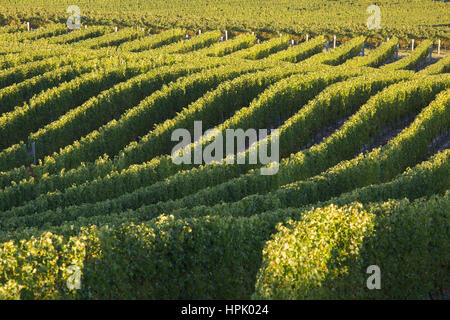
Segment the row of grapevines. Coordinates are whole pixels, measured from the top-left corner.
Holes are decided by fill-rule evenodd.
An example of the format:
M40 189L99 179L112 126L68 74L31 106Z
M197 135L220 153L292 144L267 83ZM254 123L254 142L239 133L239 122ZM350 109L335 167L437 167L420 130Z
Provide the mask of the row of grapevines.
M0 89L11 85L28 79L34 76L39 75L65 65L69 63L70 59L58 56L45 59L41 61L37 61L14 67L2 71L0 75Z
M53 113L47 112L44 122L35 121L31 121L24 120L32 109L28 104L25 105L1 116L0 123L3 123L0 133L3 137L1 145L3 148L14 143L18 142L19 139L25 139L26 130L28 133L33 130L37 130L41 125L50 119L62 114L59 112ZM130 67L116 67L113 62L111 67L108 66L112 60L106 58L104 59L88 61L85 63L90 67L92 65L98 68L105 62L106 68L110 68L112 73L114 69L121 70L130 70L130 73L127 77L125 74L123 80L137 74L142 70L146 70L152 65L152 61L141 64L131 63ZM56 59L51 60L55 64L72 63L76 61L79 63L79 59L75 56L60 60ZM59 86L61 89L72 90L70 84L76 85L76 83L81 84L85 82L81 79L75 79L69 84L63 84ZM43 92L38 96L33 99L39 99L39 97L49 95L53 92L60 91L57 87L53 89ZM19 121L21 126L26 125L18 130ZM163 61L162 64L172 63ZM157 66L157 63L153 63L153 66ZM55 110L58 110L62 107L60 106ZM67 108L62 110L68 110ZM30 129L30 125L33 129ZM77 101L83 96L80 97Z
M446 229L441 226L447 224L450 202L448 194L440 197L436 196L427 201L392 200L385 203L373 204L364 208L355 204L342 211L333 206L312 211L296 209L272 211L250 217L215 216L182 218L171 215L163 215L141 224L127 223L106 228L89 228L76 237L66 238L61 235L71 230L64 230L59 234L46 233L39 237L20 242L6 241L0 250L1 260L9 262L0 265L2 274L1 293L6 297L21 297L23 290L34 294L29 298L93 297L108 299L121 298L132 298L248 299L255 290L255 280L258 295L264 294L262 279L271 280L270 271L267 277L256 277L261 265L263 248L280 223L293 223L291 219L304 221L304 226L298 225L296 229L309 234L335 229L331 223L348 226L351 230L338 228L343 235L334 239L347 240L354 229L373 240L361 245L350 246L321 241L329 238L320 237L321 243L312 253L309 249L300 263L306 264L311 259L310 254L324 260L330 257L328 253L336 244L340 248L360 248L364 254L365 263L351 263L353 259L341 259L351 268L373 264L374 259L390 272L385 298L415 297L435 287L446 273L441 264L447 265L448 261L438 259L446 249ZM77 264L83 273L81 290L70 292L64 284L69 276L64 270L64 265ZM49 272L44 275L31 272L39 261L44 261ZM120 292L111 289L108 280L120 284ZM354 283L354 279L346 277L342 283ZM389 250L393 247L397 248L397 254L393 256ZM55 283L49 289L42 283ZM285 260L279 258L276 263L282 265ZM376 297L383 294L383 290L377 290ZM323 263L333 270L334 264ZM354 236L355 241L361 241L361 237ZM317 273L322 276L327 268ZM357 292L368 292L365 287ZM270 265L265 258L263 266ZM405 269L409 272L403 273L396 271ZM352 276L363 272L350 272ZM341 284L341 277L334 280ZM323 226L322 230L316 230L317 226ZM160 268L169 264L172 268ZM371 221L366 211L371 212ZM286 259L292 256L287 252ZM342 255L348 250L341 250ZM405 238L400 235L410 235Z
M406 201L402 203L392 202L367 206L356 204L340 207L333 205L304 212L300 221L290 221L277 228L278 233L264 246L262 264L258 274L254 298L259 299L388 299L423 298L433 291L442 290L448 283L448 270L446 266L450 261L448 251L447 234L450 208L450 198L448 194L443 197L436 197L430 200L411 203ZM383 290L368 290L365 284L367 267L376 264L383 272ZM395 255L391 249L395 247Z
M278 173L274 175L263 175L257 170L212 188L203 190L180 201L179 205L189 207L195 205L216 203L222 201L235 201L246 195L254 193L264 193L277 188L287 183L313 176L343 160L350 158L359 151L362 146L384 126L419 109L430 102L438 92L450 86L450 77L433 77L425 81L415 80L405 83L393 85L374 96L354 115L344 124L342 128L326 139L324 142L290 157L280 163ZM207 169L201 180L213 180L215 175L213 169ZM403 97L401 92L408 93L409 97ZM393 111L391 107L394 102L397 107ZM176 193L172 196L178 197L182 194ZM161 194L160 197L168 197ZM195 178L200 180L200 176Z
M55 48L53 47L33 50L33 48L25 50L17 54L9 55L4 57L5 60L0 62L5 67L0 78L1 87L23 81L33 76L55 69L60 66L71 63L76 63L81 60L88 60L96 58L108 57L112 58L109 53L105 51L81 50L72 51L66 47L60 46ZM135 58L124 56L129 59Z
M125 80L141 72L142 68L138 66L133 68L117 68L117 67L102 69L98 69L68 82L63 83L57 87L49 89L34 97L27 103L11 112L3 114L0 119L1 127L0 132L2 147L7 147L12 144L18 143L20 139L26 139L29 134L38 129L43 125L64 114L71 109L80 105L86 100L117 83ZM0 168L5 169L10 169L28 162L23 157L23 152L19 152L18 157L12 157L18 148L15 147L4 150L0 153ZM23 145L19 149L23 150Z
M439 194L450 188L450 181L448 178L448 173L450 169L450 149L446 149L432 156L429 160L422 162L411 169L409 168L403 173L391 181L379 184L366 186L343 194L336 198L329 199L328 203L344 204L356 201L364 203L379 201L386 201L389 199L398 199L403 198L414 199L435 194Z
M113 46L117 46L125 42L137 39L144 36L144 33L140 30L133 28L125 28L115 32L111 32L99 37L89 39L77 42L76 47L83 47L93 49L97 49L105 47Z
M142 199L146 196L141 193L122 197L120 207L117 200L109 200L102 203L70 207L59 211L57 218L51 210L46 216L46 222L49 216L56 226L60 223L67 225L73 223L72 219L78 219L81 225L87 225L104 221L114 222L121 215L120 211L128 209L129 214L120 221L125 222L131 216L134 221L138 222L155 216L162 212L169 212L182 216L226 215L243 216L248 216L265 211L274 210L286 207L285 203L280 201L276 193L264 195L253 195L235 203L219 204L212 207L201 206L190 208L180 208L172 201L159 203L155 205L145 206L133 211L129 211L140 206L136 204L132 206L132 202ZM322 206L333 204L343 205L355 201L361 201L365 203L376 201L385 201L389 199L406 197L410 199L437 194L448 189L449 183L447 173L450 163L450 153L448 149L437 154L430 159L405 172L390 182L360 188L325 202L320 203L316 206ZM35 234L39 234L39 228L29 228ZM15 214L11 215L2 214L2 218L15 217ZM65 227L56 227L55 231L60 231ZM99 220L99 216L105 218Z
M79 105L89 98L110 87L116 83L125 80L133 74L128 75L121 70L114 69L112 70L96 70L68 82L61 83L59 86L47 90L36 96L28 102L10 112L3 114L0 119L0 148L5 148L26 138L28 134L40 128L52 119L56 119L71 109Z
M289 36L283 36L283 37L271 39L262 43L241 51L239 51L232 55L232 57L255 60L264 58L272 54L284 49L288 48L289 44Z
M0 60L4 60L2 59L5 55L10 54L15 54L20 53L20 50L18 48L14 47L7 47L5 46L4 48L0 49ZM0 44L3 48L3 44L6 42L0 42Z
M1 70L9 68L17 67L21 66L22 68L26 67L27 63L39 61L53 57L65 55L69 52L66 48L52 46L48 47L44 47L41 45L37 47L33 44L32 46L28 47L19 46L19 47L12 48L12 52L5 54L0 57L0 66Z
M165 31L158 34L146 37L142 37L131 41L126 42L120 45L120 49L129 51L134 52L139 52L147 50L154 49L176 42L184 37L186 33L184 29L173 29Z
M281 149L280 156L289 155L289 146L296 145L300 146L305 144L315 131L330 122L341 114L349 112L351 110L339 110L337 103L344 109L347 105L354 108L370 97L370 94L380 90L385 86L393 82L399 81L402 77L394 78L378 78L376 82L372 79L363 83L364 79L358 78L343 83L332 86L319 95L318 97L300 111L298 115L289 120L286 125L281 127L280 140L280 144L286 147ZM213 168L209 167L201 168L190 173L182 173L169 179L169 180L139 191L139 198L144 199L148 196L148 200L141 200L147 202L174 198L189 194L203 187L210 186L219 182L221 176L232 177L242 172L245 166L241 165L236 165L234 169L230 165ZM344 93L346 100L338 102L339 93ZM199 184L199 188L192 181L206 181L206 185ZM322 113L330 114L330 119L325 120L321 116ZM289 137L294 131L297 141L293 142L293 136ZM336 110L329 110L331 103L335 106ZM357 82L359 86L359 92L354 90ZM334 99L330 97L330 93L335 95ZM353 93L346 96L349 91ZM303 126L304 123L312 124ZM190 189L186 188L189 183ZM295 128L302 128L302 130Z
M273 85L251 103L249 107L245 107L239 110L230 118L215 128L222 136L223 145L227 145L227 138L223 135L226 129L263 129L272 126L275 120L288 118L310 99L319 93L323 88L332 83L355 75L350 72L332 74L326 73L315 73L295 75L284 79ZM153 159L150 166L146 164L138 166L133 166L132 169L139 175L148 175L145 182L155 181L156 177L160 179L163 173L172 173L194 167L199 165L191 165L173 164L170 155ZM222 178L226 176L231 177L235 176L244 170L248 170L248 166L239 165L233 173L227 169L227 175L219 174ZM212 140L203 139L204 149ZM184 149L193 151L196 144L192 144ZM192 129L192 123L187 122L184 126ZM126 168L129 164L121 163L120 168ZM179 117L179 121L185 121L184 117ZM219 167L215 169L219 172L222 168ZM221 150L221 154L225 154L225 150ZM223 118L220 114L216 117ZM195 189L200 188L198 184ZM154 174L157 169L158 174ZM208 182L212 183L215 179Z
M295 146L299 148L311 138L315 132L341 115L349 112L348 108L355 108L369 98L371 94L380 90L385 86L405 78L409 75L391 75L368 79L362 77L332 86L319 95L315 100L300 110L298 114L290 119L280 130L281 156L288 156L290 147ZM217 129L223 132L226 128L257 127L271 122L272 110L277 113L286 105L293 103L291 107L307 102L301 100L308 97L303 97L305 86L314 84L314 75L310 76L303 84L300 76L293 76L269 92L253 105L244 109ZM173 197L179 197L196 191L204 187L219 183L221 180L236 176L248 170L250 166L238 165L227 165L225 166L206 166L190 172L181 173L163 182L145 189L140 190L140 198L147 199L142 201L156 201L162 196L161 200ZM177 166L170 163L170 158L161 158L157 161L153 160L152 165L129 168L137 177L146 176L145 182L154 180L157 175L158 179L164 171L173 173ZM315 79L317 88L308 88L314 92L320 88L320 76ZM123 178L131 181L123 171ZM329 114L329 117L322 117L322 114ZM334 77L329 76L328 82ZM287 108L286 116L290 113ZM339 79L336 74L334 80ZM161 164L161 171L157 168ZM168 167L175 167L168 171ZM155 169L159 170L156 176ZM294 78L298 78L296 82Z
M43 44L71 44L79 41L102 36L109 30L103 26L94 26L87 29L74 30L69 33L47 39L43 39Z
M428 56L430 51L430 47L432 44L432 40L424 40L414 51L414 52L403 58L395 62L382 66L381 69L386 70L392 70L405 69L410 70L414 69Z
M280 156L284 157L289 155L291 148L297 150L308 141L317 130L346 113L346 108L358 106L372 94L389 84L406 78L410 74L406 73L394 75L379 75L374 78L362 77L333 86L326 90L296 115L287 121L285 125L280 128L280 138L281 152ZM270 124L272 118L287 118L299 106L303 104L328 83L354 75L345 73L332 75L328 73L293 76L281 81L268 90L257 100L252 103L250 107L235 115L218 128L221 132L229 128L259 128L259 123L266 125ZM176 172L193 167L173 164L170 156L154 159L149 163L133 167L121 174L131 185L130 174L138 179L145 176L145 181L149 184ZM54 187L58 186L59 190L74 183L79 183L80 178L104 176L104 170L105 162L102 161L98 175L94 167L89 165L72 174L66 172L64 177L49 176L39 181L39 189L43 192L54 191ZM88 149L81 149L80 156L84 155L98 149L105 138L100 139L101 134L96 143ZM27 200L32 193L27 187L20 195L13 196L16 199ZM235 173L227 172L233 176L249 169L248 166L240 165L234 168ZM111 141L117 141L129 131L121 131L120 134L111 135ZM308 96L304 96L304 89L311 92ZM3 195L10 194L13 190L5 191ZM112 132L116 131L115 126L111 125ZM330 116L326 117L319 116L326 113ZM136 129L137 125L134 121L132 127ZM107 166L113 168L113 162ZM331 108L331 104L335 104L335 108ZM219 167L215 169L219 171L223 169ZM100 150L106 150L104 145ZM281 116L279 110L283 110ZM337 107L338 103L342 107ZM80 158L86 160L90 159Z
M139 102L161 88L163 85L176 80L190 73L199 71L202 68L198 65L191 67L184 65L157 68L118 84L102 92L76 108L69 111L57 120L33 133L29 137L29 141L33 141L38 145L37 154L37 158L41 159L65 146L69 145L73 142L94 130L114 119L118 119L123 113L139 104ZM147 119L148 125L151 126L151 120Z
M0 29L0 33L11 33L20 32L26 30L26 25L24 24L20 25L11 25L1 26Z
M70 65L64 66L55 70L47 72L41 75L36 76L22 82L0 89L0 114L1 114L11 111L14 107L22 104L40 92L52 87L56 86L62 82L69 81L77 77L86 72L90 71L94 68L94 64L87 64L81 63L74 66Z
M391 181L359 188L332 198L328 201L314 203L316 207L325 206L333 204L344 205L355 201L366 203L405 198L412 199L444 193L450 187L450 181L446 178L450 165L450 149L434 154L429 160L420 163L412 169L408 169ZM163 212L174 214L185 217L190 216L195 217L211 215L251 216L267 211L277 210L287 207L278 196L276 192L262 195L257 194L249 196L236 202L219 204L210 207L202 206L196 206L192 208L180 208L175 201L163 202L129 211L137 222L152 218ZM102 215L111 215L110 220L115 219L122 212L113 210ZM83 223L89 221L87 225L98 223L94 218L83 220ZM113 208L113 200L106 202ZM70 224L70 220L60 225ZM98 210L97 215L103 214ZM302 208L306 205L302 205L297 208ZM121 210L127 209L124 205ZM83 209L78 212L83 214ZM97 208L92 205L92 209Z
M207 94L186 109L182 110L176 117L158 125L137 143L133 143L126 147L119 155L119 166L123 168L136 163L141 163L161 154L169 154L176 143L172 142L168 142L173 131L178 128L183 128L188 130L192 136L194 129L194 121L200 118L205 129L210 128L231 116L238 109L249 104L251 100L273 83L295 72L295 68L287 69L273 69L249 75L244 75L239 78L222 84L214 91Z
M209 90L210 86L220 80L222 76L218 75L215 77L205 77L203 82L201 77L197 77L190 82L189 80L180 87L180 89L176 86L168 90L164 89L165 93L160 97L161 94L156 95L157 100L161 100L161 106L165 106L164 98L167 93L169 101L173 100L175 104L184 94L184 88L187 89L191 88L193 92L200 90ZM23 179L23 177L27 176L27 171L25 168L15 169L10 172L0 172L0 184L3 188L15 181L17 182ZM141 107L136 109L137 113L130 113L130 120L136 122L135 124L141 126L139 130L143 130L147 129L146 122L142 122L139 118L138 114L144 113L152 110L152 104L150 100L149 103L144 103ZM240 69L253 70L263 69L267 67L262 64L254 64L246 66L236 66L231 65L229 68L224 70L225 76L230 76L228 72L235 72L232 70L236 69L237 74L244 72L244 70L240 71ZM75 172L74 175L77 176L82 177L86 175L85 168L81 168L80 172ZM205 65L208 63L212 64L216 61L204 61L198 60L198 63ZM95 164L89 166L89 172L95 171ZM55 169L47 162L46 167L47 165L50 172ZM130 130L126 130L121 133L127 132L130 136ZM87 177L93 177L90 173ZM218 60L216 62L220 63L222 61ZM125 118L125 123L129 122ZM174 61L169 59L170 63ZM143 68L147 65L143 64ZM113 122L110 126L114 126ZM242 63L238 64L242 65ZM39 167L35 169L39 169Z
M229 40L220 42L212 45L212 46L196 51L197 54L203 54L207 56L222 57L230 54L234 52L252 47L255 43L256 39L256 36L249 34L241 34L234 38Z
M67 26L64 24L51 24L42 28L38 28L37 30L26 31L10 33L0 35L0 39L4 40L3 39L11 41L32 41L43 38L48 38L61 35L62 34L67 33Z
M269 56L269 59L279 60L291 62L295 63L299 62L316 54L322 52L323 48L324 41L325 41L323 36L319 36L311 40L303 43L297 46L290 47L286 50L283 50Z
M356 56L361 53L361 51L365 38L363 37L357 37L352 39L340 46L334 49L329 52L323 52L315 55L301 62L300 64L308 65L309 64L320 64L333 65L333 66L341 64L348 59Z
M207 112L212 106L218 107L218 103L222 103L220 105L223 109L230 108L237 108L246 103L250 100L265 87L272 83L281 77L294 72L292 71L269 70L271 71L261 73L256 76L241 76L235 80L231 80L222 84L216 89L197 101L193 106L184 110L202 109L203 106L203 113ZM240 99L234 95L233 100L228 100L225 98L229 96L230 89L236 93L237 88L242 91ZM239 71L232 71L228 76L228 77L239 74ZM217 70L213 70L211 75L217 79ZM227 77L228 74L222 75L224 70L221 69L222 74L219 76L223 79ZM187 112L182 111L181 116ZM179 83L174 84L177 85L179 89ZM171 113L175 113L174 109ZM184 80L184 85L187 83ZM202 78L205 79L204 75Z
M343 71L342 70L332 73L327 71L295 74L280 81L272 85L265 91L247 107L241 108L231 117L219 125L214 128L222 134L223 146L229 143L228 138L225 134L226 129L263 129L279 127L283 131L283 123L285 119L290 119L293 115L304 112L308 105L308 101L319 101L325 92L336 92L332 83L343 81L353 77L359 75L359 71ZM215 141L213 137L209 139L202 139L203 148ZM194 150L197 145L193 143L184 150ZM332 121L333 115L322 119L326 121ZM248 160L249 149L245 153L246 160ZM233 155L239 152L235 147L233 153ZM280 140L285 137L281 134ZM362 80L365 78L361 77L358 79ZM225 154L226 150L221 150ZM230 155L224 155L225 158Z
M347 61L342 65L345 67L356 67L363 66L374 67L378 67L384 63L384 62L392 57L397 48L398 43L398 39L394 37L388 41L382 43L379 47L372 51L369 55L365 55L364 57L356 57Z
M271 193L264 195L253 195L237 202L231 204L217 205L209 209L200 209L205 214L226 212L230 214L249 215L256 214L255 210L271 210L292 207L296 208L314 203L322 205L337 204L346 204L354 201L371 202L405 197L414 198L440 193L448 189L449 183L445 173L450 164L449 159L450 154L448 150L437 154L430 160L418 165L412 170L406 169L410 166L423 159L428 153L428 144L437 133L448 130L448 126L445 122L449 115L449 89L439 94L430 105L423 110L414 123L381 149L377 149L365 157L361 156L351 160L340 163L323 174L285 186ZM168 213L174 207L179 207L172 203L171 205L159 204L158 209ZM387 182L405 169L408 170L390 182ZM177 212L188 211L190 209L178 209ZM409 156L413 148L415 153ZM148 211L155 212L154 208ZM407 151L408 157L404 156Z
M152 156L161 153L169 152L168 146L166 145L150 143L155 138L160 140L163 134L167 135L171 131L166 128L180 124L177 119L183 120L182 119L196 109L186 110L186 112L179 115L178 117L164 123L159 126L141 139L140 143L131 143L120 155L119 164L119 168L123 169L132 164L139 163L150 160ZM221 112L220 114L214 113L212 116L216 117L216 123L225 119ZM297 70L296 66L291 70L299 73L301 69ZM287 66L284 68L292 68L292 66ZM192 120L189 127L190 129L192 125ZM156 150L157 146L161 151ZM194 117L190 114L190 118Z
M403 174L391 182L378 185L373 185L356 190L324 203L324 205L331 203L345 204L354 201L361 201L365 202L386 200L390 197L394 198L406 196L409 198L415 198L426 195L430 195L448 189L448 181L446 173L449 165L449 151L445 150L432 158L431 160L417 166L412 170L408 170ZM280 208L280 205L284 206L276 196L270 195L254 195L233 204L217 205L209 209L202 207L198 207L201 209L178 209L174 211L181 213L185 211L209 214L216 214L225 211L229 213L246 215L255 214L254 210L271 210ZM125 196L118 199L106 201L107 207L103 204L87 205L83 206L82 210L74 211L77 213L71 215L73 218L86 216L86 212L91 211L91 215L105 215L111 212L116 212L115 208L123 209L128 208L138 208L139 205L130 205L132 200L133 202L146 197L144 193L140 192L133 195ZM166 212L177 207L174 202L162 203L155 206L149 206L138 209L139 212ZM78 208L74 207L63 210L66 215ZM102 213L100 207L109 210ZM3 218L8 217L8 215L4 215ZM421 185L421 189L416 187Z
M300 76L296 76L283 80L281 85L276 85L248 108L248 112L239 112L230 123L219 126L220 132L226 128L243 127L260 122L269 123L271 111L279 113L277 106L285 108L284 118L295 112L296 105L302 105L311 97L318 93L327 83L339 80L339 75L331 75L327 74L311 75L304 79ZM71 195L70 203L76 203L76 193L87 188L91 190L82 194L90 194L90 199L79 200L79 202L88 201L92 202L120 195L123 191L117 186L128 185L127 193L133 185L134 189L144 184L149 183L157 178L161 179L161 175L172 173L181 169L171 163L170 156L167 160L163 158L140 166L134 166L127 170L120 173L110 175L106 178L95 181L89 184L80 186L80 190L75 187L68 191ZM205 186L220 182L220 179L228 179L242 173L242 169L247 167L239 165L233 166L229 165L216 167L207 166L199 171L194 171L188 175L183 173L172 178L170 182L166 182L141 190L131 197L137 196L145 202L156 201L160 197L158 189L163 194L167 192L166 196L173 195L172 187L176 185L177 192L191 193L202 187L205 182ZM321 94L322 98L316 98L317 102L304 108L302 120L314 120L319 123L315 124L318 130L324 122L331 122L337 115L332 114L328 120L323 119L318 115L322 113L319 108L326 108L325 103L330 107L331 103L337 104L338 99L330 100L330 93L336 96L345 92L344 88L352 88L354 96L364 100L363 94L367 95L366 100L375 91L381 90L382 87L403 78L399 75L395 77L391 75L368 80L363 78L357 78L344 85L337 86ZM356 95L354 88L355 84L360 84L360 90L365 90ZM99 194L96 190L110 189L110 194ZM303 134L310 137L314 128L309 130L305 130ZM305 90L311 92L309 97L304 96ZM210 174L210 179L202 179L206 174ZM203 181L202 183L192 184L194 180ZM62 196L54 193L54 200ZM345 112L336 107L336 113ZM30 192L23 192L19 199ZM345 108L345 102L341 103L341 108ZM124 199L116 199L118 204ZM346 103L350 104L352 100L348 99ZM9 193L5 189L4 195ZM281 134L282 140L285 134ZM64 203L58 199L58 203ZM365 81L365 85L361 84Z
M279 122L289 118L279 129L280 157L286 157L306 144L316 131L332 123L349 112L361 105L372 95L390 84L406 79L413 75L408 73L386 74L378 74L374 76L362 76L333 85L331 84L359 74L346 71L339 71L332 74L327 73L314 73L295 75L285 79L273 85L247 108L242 108L232 117L216 128L222 135L226 129L250 128L261 129L273 126L275 118ZM202 142L205 146L213 140L204 139ZM249 150L245 150L245 159L247 163ZM318 95L305 106L303 105L316 95ZM226 146L227 137L223 136L223 141ZM318 92L329 85L324 91L319 94ZM195 144L189 146L191 150L195 148ZM259 141L253 148L258 148ZM265 139L264 143L271 143ZM258 167L258 164L250 167Z
M266 87L281 77L288 75L295 72L295 68L291 68L291 70L272 70L254 75L240 77L235 80L231 80L221 85L216 89L197 101L189 108L182 112L175 119L179 118L178 122L193 122L184 118L186 114L191 117L200 111L204 116L207 111L212 118L211 112L217 113L217 108L221 107L224 111L228 108L237 108L247 103L256 95ZM230 90L234 93L232 101L228 99ZM318 88L313 87L311 90L317 92L320 87L318 84ZM216 78L217 70L213 70L213 74ZM322 87L326 85L325 83L321 83ZM147 117L142 118L139 120L148 119ZM196 77L202 79L206 77ZM180 85L175 82L175 86ZM171 112L175 115L175 110ZM214 106L213 110L210 108ZM182 124L178 123L177 126ZM136 127L135 125L130 128ZM236 74L234 70L233 73Z
M113 120L79 140L61 150L50 158L46 158L43 167L44 172L55 172L55 168L66 169L75 167L84 161L93 161L99 156L105 153L114 155L129 143L140 136L146 134L150 127L171 117L175 116L177 112L223 81L249 71L258 69L253 67L232 67L215 68L202 74L188 76L172 83L144 99L141 103L127 112L117 120ZM180 68L184 70L198 71L205 68L206 64L195 64L190 68L183 64ZM220 70L224 75L217 75ZM186 95L188 89L190 94ZM209 66L214 67L215 63Z
M113 3L89 3L89 11L83 11L84 18L91 24L112 24L134 26L138 25L151 28L166 29L181 26L187 26L193 30L217 28L228 28L232 30L272 33L282 32L303 36L307 34L335 34L339 37L347 37L359 34L367 34L367 28L363 17L367 3L361 4L337 1L328 2L306 1L272 2L261 3L252 1L247 2L221 1L195 3L197 2L186 3L182 1L159 1L140 3L130 1ZM450 37L448 29L448 5L427 1L415 3L395 3L384 1L376 3L390 15L383 20L383 28L369 33L378 40L394 35L405 39L442 38L448 41ZM28 19L40 23L48 21L67 21L66 7L56 0L47 0L44 14L37 14L36 10L39 4L29 0L28 3L5 3L4 23L11 21L24 21Z
M96 50L84 48L77 48L75 51L71 45L62 45L50 44L45 40L44 42L34 41L29 44L15 44L14 48L11 48L12 51L0 57L0 68L4 69L21 66L25 68L27 63L32 62L41 61L48 58L65 56L69 55L89 58L101 56L108 56L117 55L115 51L107 48L103 48L100 50ZM121 52L120 56L126 58L137 58L134 56L125 54Z
M182 40L169 46L163 48L161 51L168 53L186 53L190 52L207 47L219 41L222 34L219 30L215 31L210 31L206 32L187 40Z
M419 75L430 75L444 73L449 73L450 71L450 55L448 55L448 56L429 66L418 72Z
M412 166L425 158L429 153L429 146L435 136L449 129L450 119L450 90L445 90L428 106L417 116L411 126L405 129L401 133L382 148L378 148L369 153L341 163L330 169L323 174L305 181L300 181L284 187L277 194L282 201L286 200L286 206L303 203L310 203L327 200L332 196L371 184L389 181L396 175L404 171L407 167Z
M27 238L30 234L38 236L47 230L68 235L77 235L81 228L93 225L116 225L127 222L133 222L137 223L154 218L163 212L181 217L224 216L247 217L265 212L286 208L286 204L281 201L275 192L264 195L253 195L232 203L217 204L210 207L200 205L189 208L178 207L176 201L162 202L152 205L132 208L131 201L138 201L141 197L135 196L122 203L122 207L116 210L117 202L110 200L95 204L86 204L57 210L58 215L55 215L55 211L50 211L39 214L34 221L34 227L27 227L29 220L18 220L22 222L17 230L5 230L1 233L0 239L5 240ZM313 206L320 207L333 204L344 205L356 201L367 203L378 201L386 201L390 199L400 199L405 197L412 199L444 193L448 188L450 183L447 178L447 174L450 164L450 151L448 150L436 154L432 158L417 165L412 169L408 169L392 181L360 188L341 195L324 202L318 202ZM2 213L2 219L17 217L14 215ZM311 205L303 205L294 210L309 208ZM9 219L9 226L13 229L17 226ZM47 224L43 225L37 221L44 219Z

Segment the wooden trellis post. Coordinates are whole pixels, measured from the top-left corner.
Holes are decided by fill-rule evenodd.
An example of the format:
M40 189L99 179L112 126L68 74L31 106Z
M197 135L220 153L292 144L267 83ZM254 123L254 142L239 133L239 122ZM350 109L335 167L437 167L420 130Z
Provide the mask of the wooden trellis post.
M310 40L309 39L309 34L306 34L306 41Z
M34 140L31 145L32 149L33 160L33 164L36 165L36 145Z
M202 34L201 33L201 29L198 30L198 35Z
M229 31L225 30L225 41L229 40L228 39L228 32ZM254 34L254 33L253 32L253 34Z
M414 49L414 39L412 39L411 44L411 51L415 50Z
M438 51L437 52L439 56L440 54L441 44L441 40L438 40Z
M34 165L36 165L36 148L35 141L30 141L28 145L29 152L28 150L28 155L32 160Z
M27 24L27 31L30 31L30 23L29 22L25 23Z
M118 30L118 28L119 27L115 26L115 32L119 31Z
M333 49L337 48L336 47L336 37L334 34L333 39Z

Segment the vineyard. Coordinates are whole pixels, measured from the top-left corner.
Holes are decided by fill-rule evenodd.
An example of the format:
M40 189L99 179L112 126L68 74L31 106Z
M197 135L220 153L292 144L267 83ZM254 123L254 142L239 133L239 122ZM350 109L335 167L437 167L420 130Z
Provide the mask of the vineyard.
M229 30L235 32L260 32L267 35L281 33L304 37L308 33L313 36L335 33L340 37L348 38L362 34L380 39L395 36L401 39L411 38L422 39L441 38L450 46L449 19L449 2L444 0L380 0L376 1L368 0L349 1L345 0L219 0L197 1L173 0L122 0L118 1L100 0L0 0L0 25L8 25L17 26L29 21L32 27L36 28L49 22L65 23L68 17L66 10L71 5L79 6L83 24L131 27L137 26L151 28L155 30L165 30L177 27L187 28L191 30ZM382 30L368 30L366 26L367 13L366 8L374 3L382 8Z
M333 44L317 30L306 40L283 34L263 40L255 33L229 28L226 37L220 24L193 34L197 24L173 25L168 19L157 33L150 26L121 26L116 29L100 22L100 15L85 28L68 32L66 23L50 23L28 31L25 25L0 27L0 245L0 299L412 299L442 298L450 285L449 215L450 211L450 56L444 49L437 55L435 36L448 37L448 28L416 42L415 49L398 53L399 37L383 38L378 45L367 46L368 35L347 37ZM204 130L214 128L222 134L231 129L270 129L268 137L261 137L239 154L245 163L230 163L227 152L214 163L176 163L172 151L177 143L170 138L176 129L185 129L194 136L194 123L201 120ZM251 150L271 149L277 142L279 154L276 174L264 175L261 169L272 169L274 164L251 163ZM376 264L382 273L382 289L373 291L366 288L367 268ZM218 138L204 137L187 145L183 152L215 146ZM67 285L75 267L81 273L80 288Z

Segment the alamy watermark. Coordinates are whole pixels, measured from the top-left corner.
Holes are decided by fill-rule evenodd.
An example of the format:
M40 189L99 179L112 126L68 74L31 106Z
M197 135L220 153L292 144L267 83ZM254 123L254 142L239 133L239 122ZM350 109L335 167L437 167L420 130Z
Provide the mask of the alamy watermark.
M366 12L367 13L372 15L368 17L366 24L369 30L372 30L377 29L377 30L381 29L381 9L379 6L375 5L371 5L367 7Z
M71 290L79 290L81 287L81 268L75 265L70 265L67 269L70 275L67 280L66 283L68 289Z
M378 265L371 265L367 268L366 272L367 274L371 274L368 278L366 282L367 288L370 290L377 289L381 289L381 271Z
M72 14L67 20L67 28L71 30L78 29L82 28L81 27L81 12L80 8L76 5L71 5L67 8L66 12L70 14Z
M202 121L194 121L194 144L189 130L185 129L177 129L172 132L171 141L180 141L172 150L172 161L176 164L210 164L215 163L236 164L245 164L248 158L248 164L258 164L265 165L260 171L262 175L273 175L277 173L279 168L279 134L278 129L272 130L269 136L267 129L248 129L245 131L242 129L229 129L225 130L225 136L217 129L209 129L203 135L202 126ZM270 145L270 157L268 150L269 143ZM224 146L224 137L226 141L226 145ZM204 141L209 144L203 144ZM224 148L225 146L225 157L224 154ZM246 147L248 141L248 149Z

